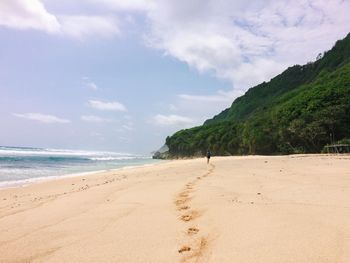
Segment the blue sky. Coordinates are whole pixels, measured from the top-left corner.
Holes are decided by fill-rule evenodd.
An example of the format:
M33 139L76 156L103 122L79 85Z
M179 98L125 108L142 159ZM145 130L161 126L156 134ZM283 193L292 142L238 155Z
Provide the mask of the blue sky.
M270 79L288 66L313 61L318 53L331 48L336 40L345 37L349 30L350 20L347 12L350 8L349 1L248 1L215 1L91 0L87 1L19 0L1 0L0 6L0 115L2 126L0 130L0 145L119 151L123 152L146 153L158 148L164 143L165 137L180 129L197 125L229 106L235 98L252 86Z

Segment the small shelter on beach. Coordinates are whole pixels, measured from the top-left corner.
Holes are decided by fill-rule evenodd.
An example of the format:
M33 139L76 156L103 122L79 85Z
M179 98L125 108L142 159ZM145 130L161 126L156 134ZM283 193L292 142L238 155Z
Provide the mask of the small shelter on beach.
M327 149L327 153L350 153L350 144L334 144L332 145L326 145L325 148Z

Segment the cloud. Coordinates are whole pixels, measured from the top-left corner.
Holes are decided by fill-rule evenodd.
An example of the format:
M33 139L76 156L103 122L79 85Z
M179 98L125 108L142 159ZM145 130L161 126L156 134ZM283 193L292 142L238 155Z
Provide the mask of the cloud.
M97 84L92 81L87 77L82 77L82 83L84 87L90 90L91 90L95 91L99 89L97 85Z
M127 111L126 107L121 103L114 101L109 102L103 101L93 100L89 100L89 106L95 109L105 111L120 111L124 112Z
M113 17L108 15L56 15L49 12L47 10L42 2L38 0L0 0L0 25L10 28L16 29L27 30L29 29L42 31L59 36L66 36L82 40L91 36L104 38L119 35L120 31L117 20Z
M120 34L120 30L116 23L115 19L109 17L95 16L86 16L78 15L80 16L75 16L69 15L71 16L59 16L60 26L61 24L61 30L62 34L70 37L83 40L84 39L91 36L107 38L116 35Z
M127 131L132 131L136 129L134 128L132 123L129 123L127 124L122 125L122 129L126 130Z
M125 123L119 126L119 127L115 129L113 130L119 133L130 133L130 132L135 130L134 123L128 119L126 120L129 120Z
M180 98L180 99L192 102L232 102L232 96L229 95L229 93L218 92L217 94L213 95L197 95L181 94L177 96Z
M22 113L24 114L17 113L13 113L13 116L24 119L37 121L43 123L49 123L47 124L54 123L59 123L63 124L65 123L69 123L72 121L65 119L63 119L53 115L50 115L38 113Z
M349 32L350 17L347 13L350 8L350 1L335 0L331 2L323 0L269 1L253 1L207 0L190 2L176 1L158 1L154 7L147 12L148 31L145 38L147 46L162 50L164 54L176 58L201 72L210 72L219 78L231 81L233 89L240 91L244 91L260 82L268 80L290 65L298 63L302 64L315 59L318 53L330 48L334 41L345 36Z
M105 118L102 118L98 116L92 115L82 115L81 118L82 121L93 123L108 123L113 122L113 120Z
M92 2L96 3L100 5L104 5L108 7L117 11L143 11L152 10L155 6L155 1L151 0L100 0L90 0L90 2Z
M213 94L201 95L184 94L180 94L176 96L176 100L164 107L164 111L176 112L176 114L180 115L185 115L192 120L192 125L199 125L203 123L206 119L211 118L218 113L231 105L233 100L240 95L242 95L241 91L232 90L226 91L220 90Z
M153 121L156 125L165 126L174 126L179 125L192 124L193 122L193 120L187 117L182 116L178 115L165 115L159 114L153 117Z
M49 33L58 33L60 30L60 25L56 17L48 12L45 8L43 4L38 0L33 0L29 1L25 0L0 0L0 24L7 27L19 29L23 30L28 29L32 29L45 31Z
M89 83L85 83L85 85L88 89L96 91L97 89L98 91L98 86L93 82L87 82Z
M119 135L118 140L125 143L128 143L132 141L131 138L126 137L122 136L120 136Z
M344 37L349 31L350 17L347 13L350 8L350 1L335 0L331 2L323 0L269 1L252 0L254 1L208 0L200 1L195 0L190 2L176 1L157 1L153 8L145 11L146 15L147 29L144 38L146 46L162 51L164 55L173 57L185 63L199 72L216 76L217 78L230 81L232 85L230 90L213 92L213 94L181 94L171 101L165 110L181 115L189 116L193 121L192 125L199 124L230 106L233 100L243 94L247 89L264 81L268 81L288 67L295 64L303 64L316 58L317 54L330 48L336 40ZM154 119L154 123L158 124L172 123L172 119L165 113Z

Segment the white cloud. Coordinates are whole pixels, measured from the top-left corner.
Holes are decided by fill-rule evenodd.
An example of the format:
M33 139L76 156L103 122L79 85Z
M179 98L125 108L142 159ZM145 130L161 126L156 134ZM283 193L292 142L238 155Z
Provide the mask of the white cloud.
M89 100L89 106L98 110L109 111L127 111L126 107L121 103L119 102L113 101L109 102L103 101L93 100Z
M61 30L63 35L69 36L74 38L83 40L84 39L91 36L98 37L104 37L104 38L120 34L120 30L116 23L115 19L109 17L95 16L84 16L80 15L76 16L69 15L71 16L59 16L59 20L61 25Z
M318 53L330 48L335 40L342 38L349 32L350 17L348 13L350 9L350 1L334 0L283 0L279 1L213 0L174 1L160 0L77 0L82 6L82 10L89 10L89 14L54 14L49 12L39 0L33 0L29 3L24 0L0 0L0 25L16 28L42 30L46 32L82 39L89 37L108 37L121 34L124 26L144 30L144 39L148 47L160 50L166 55L173 57L187 64L200 72L212 74L221 79L228 80L232 83L232 90L227 92L217 91L210 95L196 94L181 94L168 106L167 111L176 112L176 116L187 115L191 112L190 118L197 123L229 106L233 99L240 95L249 88L263 81L267 81L287 67L298 63L302 64L315 59ZM104 110L126 111L125 106L118 102L107 102L92 100L88 104L95 109ZM90 82L89 88L93 90L98 87L94 82ZM133 27L127 20L133 21ZM54 0L46 0L46 4Z
M252 86L269 79L280 72L288 66L298 63L302 64L314 59L318 53L330 48L334 41L345 36L349 32L350 17L347 13L350 8L350 1L301 0L291 1L254 1L207 0L186 2L178 1L159 1L147 14L149 29L146 39L148 46L162 50L167 55L172 56L186 63L200 72L211 72L219 78L230 80L235 90L244 91Z
M56 33L60 31L60 25L56 17L48 12L45 8L43 4L38 0L0 0L0 25L12 28L21 29L21 30L28 29L42 30L51 33Z
M82 121L93 123L106 123L113 122L113 120L112 119L102 118L98 116L92 115L82 115L81 118Z
M115 129L113 130L119 133L130 133L130 132L135 130L134 123L130 120L125 123L119 126L119 127Z
M87 77L82 77L82 85L86 88L90 90L91 90L95 91L99 89L97 85L97 84L92 81Z
M131 138L126 137L122 136L120 136L119 135L118 140L124 142L124 143L128 143L131 142Z
M192 102L232 102L233 97L228 93L218 92L220 93L218 93L214 95L197 95L181 94L177 96L180 98L180 99Z
M134 129L133 125L129 124L124 124L123 126L122 124L122 129L129 131L133 131Z
M163 109L171 112L175 112L179 115L187 115L192 121L192 125L199 125L209 118L213 118L212 117L231 105L235 97L236 98L243 93L235 90L225 91L220 90L215 93L211 95L198 95L182 94L178 95L176 100Z
M193 120L187 117L182 116L178 115L165 115L159 114L153 117L153 121L156 125L165 126L172 126L181 125L192 124L193 122Z
M88 88L88 89L96 91L97 89L98 91L98 86L93 82L89 82L84 85Z
M88 1L96 3L100 5L104 5L108 7L118 11L144 11L151 10L153 9L155 5L155 1L151 0L90 0Z
M181 94L167 106L167 111L174 112L180 116L189 114L193 125L201 124L205 120L212 117L231 105L234 99L243 94L248 88L270 79L280 73L289 66L296 64L303 64L316 58L317 54L331 48L335 41L344 37L349 31L350 17L347 13L350 8L350 1L335 0L331 2L323 0L269 1L261 1L200 0L187 2L177 1L157 1L152 10L146 11L148 30L145 36L146 46L164 51L164 55L173 57L184 62L201 73L213 74L220 79L229 80L232 84L232 89L227 91L217 91L212 94ZM166 118L166 115L160 115L155 119L155 123L171 123L172 118Z
M41 1L37 0L0 0L0 25L16 29L26 30L31 29L43 31L52 34L66 36L82 40L88 37L109 37L117 35L120 33L118 22L114 17L95 15L56 15L49 12L47 10Z
M213 94L203 95L181 94L177 95L175 100L171 103L167 105L162 103L162 112L172 112L169 115L165 114L158 115L152 119L151 124L166 126L171 126L170 123L174 122L176 123L178 119L173 116L186 116L185 121L179 124L177 128L193 126L200 125L206 120L212 117L217 114L231 105L234 99L240 95L242 95L241 91L232 90L226 91L220 90Z
M32 120L44 123L60 123L64 124L65 123L70 123L71 121L67 119L63 119L53 115L50 115L38 113L22 113L24 114L17 113L13 113L14 116L20 118L26 119L28 120Z

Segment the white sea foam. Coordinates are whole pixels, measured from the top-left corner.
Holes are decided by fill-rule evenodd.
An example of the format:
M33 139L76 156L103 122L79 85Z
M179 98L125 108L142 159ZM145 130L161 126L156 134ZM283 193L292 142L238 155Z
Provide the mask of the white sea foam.
M104 170L114 169L129 166L138 166L155 162L150 158L152 157L126 153L89 151L53 149L25 148L17 147L8 147L0 146L0 187L6 187L13 184L24 184L44 178L50 178L61 177L68 174L73 174Z
M0 147L0 156L37 156L37 155L41 156L45 155L45 156L49 155L50 156L117 156L134 157L138 157L139 155L132 154L128 153L110 152L106 151L101 152L97 151L72 150L64 149L51 149L27 148L23 148L17 147L19 148L11 147Z
M32 184L37 183L54 180L57 180L67 178L78 177L101 173L111 171L116 171L133 169L143 167L150 167L155 165L156 163L151 163L149 164L144 164L125 166L117 168L111 169L102 170L98 170L86 172L82 172L70 173L62 175L56 176L41 176L41 177L25 179L12 181L6 181L0 182L0 189L9 188L21 187L25 187ZM157 163L165 161L159 161L158 159Z
M97 161L105 161L120 160L124 160L141 159L151 159L151 157L139 157L129 156L115 157L111 156L107 156L105 157L93 157L89 158L90 160Z

